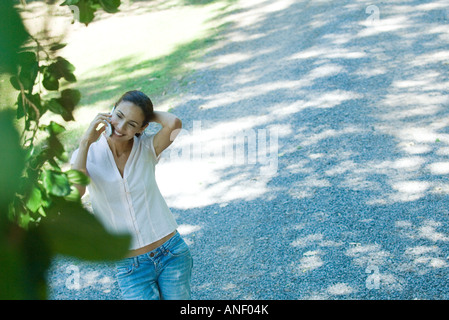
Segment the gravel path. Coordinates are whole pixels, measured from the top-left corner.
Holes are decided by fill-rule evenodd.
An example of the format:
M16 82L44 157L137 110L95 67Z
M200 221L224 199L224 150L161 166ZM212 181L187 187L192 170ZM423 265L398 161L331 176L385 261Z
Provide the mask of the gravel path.
M221 18L229 24L221 38L196 67L197 71L186 79L188 87L173 110L183 121L185 130L170 152L183 151L181 158L167 151L158 167L160 186L175 214L194 257L193 299L449 299L449 247L448 217L449 199L449 110L449 5L447 1L360 1L240 0L233 11ZM50 272L52 299L120 299L111 266L77 262L71 259L58 259ZM189 156L184 146L199 146L208 153L215 147L233 143L231 138L244 130L248 137L257 135L257 149L272 134L272 152L252 163L247 151L247 163L195 156L194 150ZM269 163L274 172L259 170L269 168Z

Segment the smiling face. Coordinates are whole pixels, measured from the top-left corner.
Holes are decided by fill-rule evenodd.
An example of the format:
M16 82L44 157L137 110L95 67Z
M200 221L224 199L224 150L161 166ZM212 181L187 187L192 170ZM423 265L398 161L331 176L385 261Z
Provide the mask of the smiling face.
M131 102L127 101L121 101L115 108L112 113L111 122L113 129L112 139L129 140L133 138L136 134L140 134L144 131L148 124L144 125L145 116L140 108Z

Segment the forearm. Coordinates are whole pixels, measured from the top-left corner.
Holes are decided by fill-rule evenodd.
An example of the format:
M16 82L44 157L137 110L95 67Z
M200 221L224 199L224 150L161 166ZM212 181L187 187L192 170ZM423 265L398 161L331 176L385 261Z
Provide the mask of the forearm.
M153 121L162 125L162 129L155 135L153 142L155 150L157 156L171 144L182 129L182 124L181 120L171 113L166 112L154 111L155 116Z
M93 120L81 139L79 144L78 153L75 160L72 164L72 169L80 171L84 173L84 174L88 174L86 166L87 162L87 158L89 147L100 137L101 133L105 131L105 126L98 126L101 124L106 124L110 121L111 115L108 113L99 113ZM82 185L77 185L73 185L77 188L81 196L83 196L85 192L86 187Z
M154 115L153 121L160 124L162 127L167 128L175 129L180 128L182 127L182 123L180 119L173 114L168 112L156 111L154 111Z

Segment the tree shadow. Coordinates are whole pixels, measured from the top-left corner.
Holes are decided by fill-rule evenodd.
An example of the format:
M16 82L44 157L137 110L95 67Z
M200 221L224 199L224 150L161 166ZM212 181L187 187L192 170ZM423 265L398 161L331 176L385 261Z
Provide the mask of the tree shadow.
M202 227L191 238L198 273L194 279L197 298L269 299L446 299L448 267L447 256L447 236L448 164L447 106L448 60L447 4L434 1L379 5L380 18L376 21L366 10L369 4L364 2L338 4L284 1L275 3L264 1L235 11L225 35L226 43L206 57L199 69L190 79L195 82L174 111L184 118L186 133L173 147L182 152L200 146L207 154L219 143L236 144L224 136L263 129L278 131L278 167L275 176L263 177L258 170L262 164L220 162L221 158L203 158L190 154L162 164L161 180L182 176L183 167L187 177L175 187L162 182L163 189L182 222ZM195 121L201 121L202 131L195 131Z
M286 1L243 2L226 17L227 25L218 35L221 40L197 64L196 72L185 77L186 88L173 106L173 112L183 120L184 130L158 163L157 176L159 185L175 215L194 256L193 299L448 299L448 253L447 212L449 187L447 183L449 143L447 119L449 56L446 49L449 40L447 6L443 1L410 1L378 5L367 10L371 3L363 2ZM252 137L266 134L267 139L256 140L257 151L274 131L278 136L268 144L276 158L276 172L266 175L261 170L267 163L256 157L255 163L249 160ZM245 162L237 162L235 137L243 133ZM121 62L121 72L132 72L131 60ZM232 158L222 156L225 149L233 149Z
M158 51L159 46L157 42L153 43L140 43L135 49L136 53L127 55L117 60L111 60L114 55L108 56L107 52L101 57L97 56L91 59L99 64L87 70L81 70L82 76L76 87L82 93L81 107L76 110L75 116L77 123L72 125L63 136L68 152L72 152L77 145L77 139L72 138L82 134L86 128L92 115L100 111L103 112L110 109L113 103L125 92L132 89L141 90L151 97L156 109L160 109L162 104L170 104L170 101L185 91L188 83L185 79L191 71L191 64L198 60L201 55L219 39L222 30L226 28L226 21L221 24L217 23L192 40L187 39L182 43L175 46L165 54L158 55L154 58L143 60L141 56L141 50ZM106 38L101 42L110 47L111 51L121 49L120 41L114 41L114 34L109 30L105 29L105 25L101 25L94 31L97 36ZM86 56L83 60L91 58L86 53L96 54L89 47L89 43L83 44L79 48L79 55ZM225 16L226 8L219 6L210 10L212 15ZM160 16L151 16L160 19L166 16L171 17L170 10L160 9ZM146 30L141 29L142 39L149 39L145 34ZM148 5L148 10L158 12L153 6ZM99 105L104 105L104 110L97 110ZM119 18L130 22L129 17ZM128 32L124 29L123 34L116 36L120 37ZM111 61L102 65L100 61L107 61ZM136 30L135 24L130 30ZM148 15L143 15L142 18L148 18ZM118 25L124 21L118 20ZM178 7L176 13L181 12ZM140 16L140 12L134 14ZM161 47L169 45L166 43ZM139 34L135 37L139 39Z

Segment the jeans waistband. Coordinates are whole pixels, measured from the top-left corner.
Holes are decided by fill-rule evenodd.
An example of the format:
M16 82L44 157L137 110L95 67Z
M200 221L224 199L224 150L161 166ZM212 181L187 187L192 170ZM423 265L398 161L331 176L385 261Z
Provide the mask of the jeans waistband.
M124 261L133 261L134 264L138 265L140 261L155 258L163 254L166 254L171 246L181 239L181 237L178 231L176 231L174 235L169 239L161 245L155 249L146 253L133 257L126 258L120 261L126 262Z

